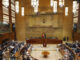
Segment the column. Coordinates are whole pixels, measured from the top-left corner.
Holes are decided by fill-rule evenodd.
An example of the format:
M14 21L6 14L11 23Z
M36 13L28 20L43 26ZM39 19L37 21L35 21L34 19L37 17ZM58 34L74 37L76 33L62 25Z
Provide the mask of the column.
M21 2L22 2L22 0L18 0L19 1L19 13L16 13L16 37L18 41L25 41L26 40L26 36L25 36L26 32L25 31L26 28L25 28L25 16L21 16ZM24 0L23 0L24 1ZM24 3L24 2L23 3ZM24 8L25 9L25 8Z

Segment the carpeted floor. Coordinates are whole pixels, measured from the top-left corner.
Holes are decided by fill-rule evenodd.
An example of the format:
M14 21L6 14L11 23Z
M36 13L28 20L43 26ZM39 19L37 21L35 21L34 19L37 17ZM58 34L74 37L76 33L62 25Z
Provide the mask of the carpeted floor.
M58 50L57 45L48 45L46 48L41 45L33 45L33 46L32 50L31 55L39 60L58 60L62 58L62 57L59 51ZM50 53L48 57L46 58L43 57L42 52L44 51L48 51Z

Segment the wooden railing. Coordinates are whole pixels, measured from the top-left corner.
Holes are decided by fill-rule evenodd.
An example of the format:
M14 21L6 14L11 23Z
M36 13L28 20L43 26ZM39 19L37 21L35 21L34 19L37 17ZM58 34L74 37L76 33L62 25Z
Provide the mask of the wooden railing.
M80 57L76 55L76 53L69 47L70 46L64 45L69 51L73 53L74 57L74 60L80 60ZM60 51L63 56L64 56L64 50L61 49Z
M78 59L76 58L76 54L71 48L66 45L65 46L66 48L74 54L74 60Z
M0 43L1 45L3 41L8 40L14 40L14 32L9 32L11 33L1 33L0 36L1 34L0 39Z

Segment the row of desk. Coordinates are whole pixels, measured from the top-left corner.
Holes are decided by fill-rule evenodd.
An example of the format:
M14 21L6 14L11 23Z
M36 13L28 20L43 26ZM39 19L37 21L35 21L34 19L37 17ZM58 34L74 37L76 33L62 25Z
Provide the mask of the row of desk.
M71 48L66 45L64 45L68 50L72 52L74 56L74 60L80 60L80 57L76 55L76 54ZM64 56L65 54L64 55L64 50L62 49L60 49L61 54Z

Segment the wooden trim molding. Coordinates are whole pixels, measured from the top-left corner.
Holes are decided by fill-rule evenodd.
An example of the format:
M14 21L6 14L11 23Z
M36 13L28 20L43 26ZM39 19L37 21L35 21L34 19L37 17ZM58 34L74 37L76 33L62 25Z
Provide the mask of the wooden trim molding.
M3 13L2 4L2 0L0 0L0 22L4 21L3 20Z

